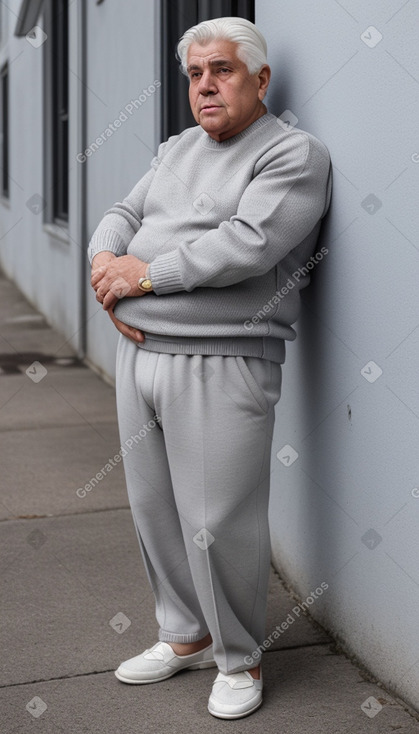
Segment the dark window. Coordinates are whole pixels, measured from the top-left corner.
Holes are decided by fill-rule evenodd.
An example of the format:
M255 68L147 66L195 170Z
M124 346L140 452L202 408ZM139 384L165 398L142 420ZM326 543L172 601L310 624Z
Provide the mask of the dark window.
M69 66L68 61L68 0L53 0L52 5L50 48L51 58L52 126L52 189L53 194L52 210L53 218L68 220L68 73Z
M0 73L1 83L1 141L1 192L3 196L8 197L9 195L9 115L8 92L8 66L6 63L3 67Z
M165 140L171 135L177 134L186 128L196 124L189 107L188 96L188 78L181 72L175 57L177 43L185 31L190 27L204 20L226 16L243 17L253 22L255 17L254 0L179 0L175 2L168 0L161 0L161 17L162 27L161 32L162 44L161 48L162 90L162 118L161 139Z

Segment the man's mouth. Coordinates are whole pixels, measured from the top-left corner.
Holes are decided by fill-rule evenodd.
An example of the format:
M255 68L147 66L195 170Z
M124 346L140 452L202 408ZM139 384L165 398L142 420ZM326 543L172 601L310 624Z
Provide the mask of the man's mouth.
M206 111L217 109L221 106L217 105L211 105L209 104L202 107L201 106L201 111L208 110Z

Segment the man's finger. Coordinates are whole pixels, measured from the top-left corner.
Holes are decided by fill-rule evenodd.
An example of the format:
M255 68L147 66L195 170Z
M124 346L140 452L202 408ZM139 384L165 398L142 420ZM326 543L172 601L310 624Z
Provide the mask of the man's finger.
M117 294L111 291L108 291L103 300L103 309L106 310L113 309L117 302L119 297Z
M102 279L106 272L107 268L107 266L100 266L92 270L91 277L91 284L93 287Z
M127 327L128 330L126 335L137 343L138 342L144 342L145 338L143 332L133 327Z
M111 319L116 327L123 335L132 340L136 343L140 342L144 342L145 338L143 332L140 330L130 326L119 320L114 314L113 310L111 308L108 312Z

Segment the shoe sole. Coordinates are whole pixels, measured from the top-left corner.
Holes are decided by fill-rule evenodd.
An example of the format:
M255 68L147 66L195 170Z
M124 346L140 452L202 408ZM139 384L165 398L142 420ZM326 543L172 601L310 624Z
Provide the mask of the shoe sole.
M176 674L184 670L193 670L211 668L216 666L216 662L213 660L211 661L206 661L192 664L188 666L183 667L171 672L166 675L148 679L135 679L126 677L119 673L118 674L118 670L114 672L115 676L121 681L125 683L132 684L147 684L154 683L166 680Z
M261 699L255 706L248 710L244 712L236 714L231 714L219 712L211 709L210 705L208 705L208 710L211 715L217 718L226 719L234 719L243 718L251 714L257 710L261 706L263 701Z

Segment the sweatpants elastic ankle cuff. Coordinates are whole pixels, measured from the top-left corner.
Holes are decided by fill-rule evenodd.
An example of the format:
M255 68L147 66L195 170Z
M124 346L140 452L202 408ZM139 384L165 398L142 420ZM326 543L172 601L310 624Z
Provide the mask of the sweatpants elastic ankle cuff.
M178 643L183 644L196 642L205 637L207 633L203 634L182 634L171 633L160 630L158 638L160 641Z

